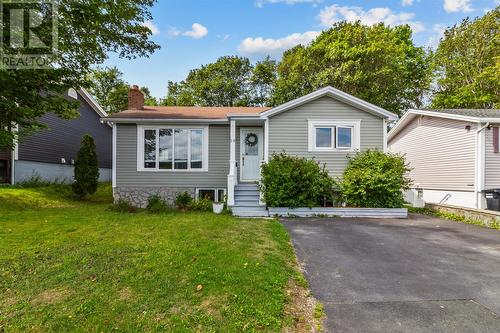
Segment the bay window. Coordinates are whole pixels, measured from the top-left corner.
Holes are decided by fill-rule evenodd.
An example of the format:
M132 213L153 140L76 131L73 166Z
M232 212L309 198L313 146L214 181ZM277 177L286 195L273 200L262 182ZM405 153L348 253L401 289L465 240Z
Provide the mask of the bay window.
M207 171L208 165L208 127L187 127L177 126L156 128L150 127L138 126L138 171Z

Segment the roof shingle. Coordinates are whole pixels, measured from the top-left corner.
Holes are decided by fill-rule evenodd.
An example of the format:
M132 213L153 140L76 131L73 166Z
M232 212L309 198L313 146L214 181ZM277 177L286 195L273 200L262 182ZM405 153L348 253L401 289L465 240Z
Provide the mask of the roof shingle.
M267 107L208 107L186 106L144 106L143 110L127 110L109 116L109 118L134 119L226 119L228 114L257 114L272 108Z
M472 117L481 118L500 118L500 109L420 109L423 111L427 111L438 112L457 115Z

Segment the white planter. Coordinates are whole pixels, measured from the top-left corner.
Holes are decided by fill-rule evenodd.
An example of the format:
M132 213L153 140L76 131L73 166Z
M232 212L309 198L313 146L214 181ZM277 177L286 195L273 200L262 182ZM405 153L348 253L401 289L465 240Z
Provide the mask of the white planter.
M219 214L223 211L224 205L223 203L213 203L213 212L217 214Z

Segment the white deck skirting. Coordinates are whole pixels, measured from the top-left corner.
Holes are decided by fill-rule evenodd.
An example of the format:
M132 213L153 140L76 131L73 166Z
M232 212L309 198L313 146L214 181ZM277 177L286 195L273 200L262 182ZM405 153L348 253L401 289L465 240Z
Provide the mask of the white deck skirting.
M303 217L325 216L346 217L356 217L379 218L407 218L408 214L408 210L405 208L348 208L326 207L300 208L294 208L277 207L273 208L269 208L269 216L290 217L294 216Z

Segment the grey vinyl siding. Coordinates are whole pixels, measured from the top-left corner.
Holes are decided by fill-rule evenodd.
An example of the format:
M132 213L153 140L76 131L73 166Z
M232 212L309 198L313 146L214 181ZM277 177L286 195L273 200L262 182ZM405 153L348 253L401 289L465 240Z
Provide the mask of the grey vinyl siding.
M137 125L118 124L116 133L117 137L116 150L116 187L163 187L167 186L178 187L226 187L229 170L229 158L230 154L229 139L229 125L209 125L209 132L208 163L208 172L189 172L177 171L173 172L165 171L137 171ZM168 128L176 125L174 124L167 124Z
M476 124L450 119L424 116L426 117L416 117L395 136L391 138L388 147L390 151L405 154L407 161L413 169L410 174L415 186L426 189L470 191L474 191L475 163L475 140ZM464 126L471 125L471 129L467 131Z
M384 144L383 140L384 136L383 131L383 119L379 117L329 97L323 97L318 99L276 115L269 118L269 154L278 153L284 151L288 154L309 158L313 158L323 164L325 164L327 169L332 176L340 176L347 165L347 152L308 152L308 120L361 120L360 129L360 146L361 150L374 149L383 149Z
M78 99L80 103L78 110L80 115L78 118L69 120L62 119L51 113L45 115L41 117L40 121L49 127L22 140L19 145L19 159L28 161L60 164L63 157L70 164L71 159L76 159L77 152L80 147L83 135L89 133L94 139L100 168L112 168L112 128L106 124L101 123L100 117L79 94Z
M493 146L493 130L485 129L485 189L500 188L500 153L494 153ZM499 124L495 124L494 126L499 126Z

